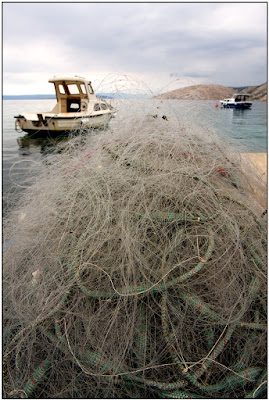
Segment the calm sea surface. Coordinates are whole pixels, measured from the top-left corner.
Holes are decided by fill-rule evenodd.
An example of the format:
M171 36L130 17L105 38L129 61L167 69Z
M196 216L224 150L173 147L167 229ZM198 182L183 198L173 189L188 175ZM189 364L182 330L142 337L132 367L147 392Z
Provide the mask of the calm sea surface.
M169 116L173 114L179 121L183 116L206 132L209 129L214 131L226 141L230 142L238 151L251 152L267 152L267 102L254 101L251 110L237 110L215 107L216 101L192 101L168 100L164 101L156 100L124 100L117 104L119 111L117 117L112 120L110 124L115 128L130 116L144 116L148 114L159 113ZM57 140L46 139L30 139L27 134L15 132L15 116L22 112L43 111L50 111L55 104L55 100L3 100L3 134L2 139L3 147L2 151L3 181L3 196L7 192L14 183L20 188L20 179L24 178L28 166L34 162L38 162L53 149L57 146Z

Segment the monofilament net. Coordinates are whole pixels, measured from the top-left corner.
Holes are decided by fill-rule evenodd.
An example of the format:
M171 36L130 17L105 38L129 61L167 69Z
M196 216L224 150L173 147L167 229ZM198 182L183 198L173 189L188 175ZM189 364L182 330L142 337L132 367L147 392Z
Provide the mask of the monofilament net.
M253 198L248 195L248 182L241 169L239 161L214 139L201 136L180 124L172 125L163 118L149 116L146 120L123 124L115 133L108 131L99 135L72 139L61 154L51 158L36 183L26 191L19 206L7 217L4 227L3 303L4 307L3 350L4 371L3 380L5 397L64 398L236 398L261 396L266 385L266 222Z

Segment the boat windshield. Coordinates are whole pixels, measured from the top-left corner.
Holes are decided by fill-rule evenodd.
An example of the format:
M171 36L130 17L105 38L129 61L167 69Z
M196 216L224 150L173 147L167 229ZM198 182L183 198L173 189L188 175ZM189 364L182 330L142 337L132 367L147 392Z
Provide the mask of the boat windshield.
M58 89L60 94L69 95L74 95L87 94L86 87L84 83L78 83L80 82L74 83L67 83L63 82L58 84Z
M247 97L246 95L237 95L235 98L235 100L236 102L241 101L246 101Z

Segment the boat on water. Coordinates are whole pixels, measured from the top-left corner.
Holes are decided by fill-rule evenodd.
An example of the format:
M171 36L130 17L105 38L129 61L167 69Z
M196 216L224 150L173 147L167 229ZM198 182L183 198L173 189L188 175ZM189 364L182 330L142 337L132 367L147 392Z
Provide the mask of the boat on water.
M248 99L250 95L248 94L234 94L232 98L228 98L220 101L222 107L227 108L246 109L250 108L252 106L252 102L248 101Z
M51 111L23 113L15 116L15 127L16 131L22 130L30 134L58 134L71 132L76 130L96 128L107 126L111 118L115 116L116 112L114 108L104 100L96 97L90 81L84 78L75 76L76 77L54 77L48 81L54 84L57 99L57 103Z

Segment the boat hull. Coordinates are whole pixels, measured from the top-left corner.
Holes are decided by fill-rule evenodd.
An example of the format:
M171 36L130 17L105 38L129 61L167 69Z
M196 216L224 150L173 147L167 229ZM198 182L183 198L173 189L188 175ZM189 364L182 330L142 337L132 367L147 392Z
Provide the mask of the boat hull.
M245 109L249 109L252 105L252 103L240 103L234 104L230 103L228 104L223 104L223 107L226 108Z
M88 130L97 128L101 128L107 126L112 116L111 112L99 115L86 115L73 117L65 116L59 116L55 115L51 116L41 116L41 114L37 114L31 119L29 119L25 116L22 115L14 117L16 118L15 128L17 132L20 130L25 132L29 134L42 135L42 134L47 135L56 135L65 134L80 130Z

